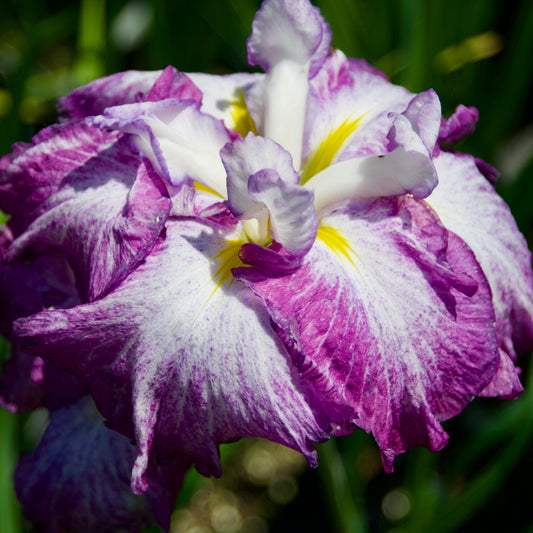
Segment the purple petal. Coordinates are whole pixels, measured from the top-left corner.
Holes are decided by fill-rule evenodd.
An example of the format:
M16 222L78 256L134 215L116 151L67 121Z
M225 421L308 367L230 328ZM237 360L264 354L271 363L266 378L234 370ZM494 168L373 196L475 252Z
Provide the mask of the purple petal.
M139 165L137 157L128 150L125 142L119 142L69 175L58 192L39 208L42 214L11 246L7 256L11 260L33 245L38 251L48 247L60 248L72 258L77 268L82 299L94 300L120 281L140 262L151 248L162 230L170 209L170 202L166 188L160 178L151 170L149 163Z
M364 155L382 155L388 152L389 141L387 137L394 118L390 113L402 114L414 96L404 88L389 83L381 74L366 68L361 68L360 63L347 59L341 51L336 51L328 59L317 75L311 81L306 117L303 156L304 176L309 173L305 180L324 168L328 164ZM327 154L327 162L315 171L305 167L315 167L313 162L320 153Z
M68 307L79 303L72 273L66 259L56 252L52 252L29 261L0 266L0 323L2 327L2 334L8 338L12 338L11 322L17 318L36 313L49 306ZM11 357L3 362L0 384L0 406L14 412L24 412L43 406L53 409L66 405L87 393L88 388L83 380L57 367L52 363L22 352L13 342Z
M442 120L438 138L439 143L443 142L452 144L464 137L472 134L475 130L476 124L479 118L478 110L474 107L466 107L460 104L448 120Z
M281 278L272 278L252 269L241 268L235 271L236 278L246 282L267 306L275 326L303 376L338 405L349 404L356 423L374 434L381 448L385 469L391 470L394 456L420 444L436 451L446 444L447 437L439 422L458 414L491 380L498 362L489 287L472 253L456 236L448 235L432 214L419 203L407 198L376 201L366 212L337 214L322 220L317 243L307 255L300 269Z
M533 349L533 275L531 271L531 256L524 238L519 231L508 207L497 194L492 186L478 170L475 159L468 155L441 153L434 161L439 177L439 185L427 199L446 227L455 233L471 247L490 284L496 317L496 328L499 346L512 360L516 360L516 355Z
M202 100L202 93L195 85L188 76L169 65L155 82L144 101L150 101L154 102L170 98L175 98L181 100L193 100L200 104Z
M135 434L138 450L133 483L136 491L143 491L147 486L146 467L154 455L163 459L179 454L191 455L202 474L220 474L218 444L249 436L262 436L299 450L312 462L316 461L312 443L324 440L335 423L335 413L326 412L330 403L317 395L296 373L283 346L273 331L266 311L252 293L231 277L231 268L240 264L235 235L193 220L167 222L166 236L138 268L105 298L91 304L66 310L44 312L16 322L16 330L24 349L51 359L75 372L87 375L100 409L114 427L126 428L132 423L120 418L131 417L131 391L133 395Z
M180 467L169 468L176 477L170 484L156 478L153 483L154 489L145 496L133 495L129 485L129 478L136 452L129 439L105 427L91 400L86 398L74 405L52 413L50 423L41 441L35 450L23 456L15 474L16 489L25 514L40 532L57 533L61 531L83 531L87 533L113 533L119 530L140 532L157 518L163 528L168 529L172 507L179 485L188 465L185 460Z
M33 139L31 144L13 145L13 155L4 155L0 169L0 209L11 215L10 226L16 235L20 234L37 216L39 206L51 196L57 192L62 182L72 172L86 164L101 152L105 152L116 142L120 135L115 132L109 133L82 125L69 124L55 125L40 131Z
M126 71L98 79L73 91L68 95L59 99L59 114L63 117L75 120L81 120L86 117L100 114L108 107L130 103L139 102L144 100L156 81L161 76L162 71L147 72L131 71Z

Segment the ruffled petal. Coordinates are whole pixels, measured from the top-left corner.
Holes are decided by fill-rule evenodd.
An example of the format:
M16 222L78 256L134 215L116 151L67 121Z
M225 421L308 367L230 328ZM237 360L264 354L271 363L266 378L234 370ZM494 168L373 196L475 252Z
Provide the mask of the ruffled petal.
M8 339L12 338L11 322L17 318L30 315L50 306L59 307L68 307L78 304L79 300L71 270L65 257L56 252L51 252L30 261L18 262L11 264L0 264L0 319L1 331ZM59 368L51 362L22 352L14 342L12 344L10 357L3 362L0 383L0 405L13 412L25 412L44 406L50 409L56 409L72 402L88 392L88 386L82 379Z
M199 106L195 100L168 99L156 102L146 102L138 104L130 104L106 109L102 115L90 118L89 123L103 128L116 129L133 135L133 141L141 154L150 159L156 170L172 185L181 185L189 178L199 182L226 198L225 172L219 156L220 149L230 140L229 135L221 122L199 110Z
M327 413L328 401L318 396L296 373L283 346L273 331L266 311L252 293L231 277L231 269L240 264L237 253L241 245L232 234L192 219L167 223L166 236L140 266L111 293L99 301L67 310L47 311L16 322L16 331L25 350L51 359L75 372L87 375L99 408L114 427L126 428L132 423L120 419L131 416L132 393L136 441L138 448L133 483L136 492L147 488L146 469L152 455L164 458L180 453L192 456L199 471L204 474L220 474L218 444L249 436L261 436L302 451L312 463L316 461L312 443L324 440L335 423L335 413Z
M508 207L495 191L493 187L478 170L475 159L468 155L442 152L434 161L439 177L439 185L426 200L437 213L446 227L455 233L472 248L490 284L496 317L496 329L500 348L515 362L517 354L533 349L533 276L531 270L531 256L524 238L519 231Z
M472 134L475 130L476 124L479 118L479 111L474 107L466 107L460 104L456 109L454 113L450 116L448 120L442 120L438 138L438 143L443 142L452 144L464 137Z
M39 132L32 140L32 144L18 144L13 146L13 153L2 157L0 168L0 210L12 215L9 224L15 235L20 234L38 216L40 205L59 190L62 182L70 173L87 164L90 160L111 147L121 135L116 132L105 132L80 124L54 125Z
M50 423L41 441L35 450L23 456L15 474L16 489L25 514L34 524L39 531L51 533L66 531L89 533L114 533L119 530L140 532L157 519L165 530L169 527L173 501L188 465L186 461L179 465L166 466L176 478L168 485L155 470L152 492L145 496L137 496L131 492L129 480L131 470L135 457L135 448L126 437L105 427L103 419L97 412L92 401L86 398L76 404L52 413Z
M402 199L376 201L366 212L337 214L322 219L317 241L298 270L283 277L274 278L256 268L239 268L234 275L246 283L265 303L278 332L303 376L339 405L348 404L353 408L352 417L358 425L373 433L381 448L385 468L391 471L394 455L421 444L436 451L446 444L447 436L439 422L456 415L487 385L496 371L498 356L490 291L480 268L468 247L453 234L448 235L435 216L421 204L407 197Z
M50 247L60 248L71 258L77 268L79 288L82 299L93 300L121 281L144 257L160 234L170 209L170 201L164 184L147 163L139 164L137 156L129 151L125 142L120 142L70 173L60 188L41 208L42 214L10 247L7 257L12 260L30 247L40 250Z

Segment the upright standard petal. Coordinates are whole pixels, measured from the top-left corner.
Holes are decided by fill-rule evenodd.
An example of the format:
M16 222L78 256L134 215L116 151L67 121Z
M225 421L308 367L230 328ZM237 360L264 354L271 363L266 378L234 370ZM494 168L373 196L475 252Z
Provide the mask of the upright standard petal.
M261 98L255 98L256 103L261 102L258 121L263 134L281 144L292 156L296 170L300 170L305 117L309 84L309 78L315 75L328 56L331 39L331 31L318 10L307 0L265 0L252 23L252 32L247 42L249 65L260 65L267 73L265 80L257 89L261 94Z
M359 426L373 433L381 449L385 468L391 471L394 456L420 444L437 451L447 443L447 436L439 423L459 413L492 379L498 362L498 354L493 325L494 317L488 285L478 264L468 247L453 234L449 235L430 211L417 201L407 198L377 201L365 211L337 213L321 220L317 241L298 270L283 277L273 278L256 268L239 268L235 272L265 303L278 332L303 376L338 405L352 406L352 417Z
M147 470L152 454L162 459L184 454L192 457L202 474L220 474L218 444L249 436L262 436L301 451L312 463L316 462L312 442L324 441L339 417L328 410L329 403L300 377L290 362L287 352L272 330L267 312L251 292L231 277L231 269L241 264L237 254L241 244L227 229L193 220L167 222L166 236L138 268L106 297L91 304L66 310L47 311L17 322L16 331L23 346L32 353L39 354L88 377L99 408L112 426L129 427L132 423L119 418L131 416L132 391L135 434L138 454L134 470L133 487L138 493L147 489Z

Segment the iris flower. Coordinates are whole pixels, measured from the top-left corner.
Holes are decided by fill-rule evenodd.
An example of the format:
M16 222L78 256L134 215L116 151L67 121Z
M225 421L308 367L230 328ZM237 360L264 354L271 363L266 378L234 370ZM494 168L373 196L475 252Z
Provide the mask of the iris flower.
M473 132L478 111L461 105L447 121L442 118L439 99L433 89L416 95L390 83L380 71L331 47L331 31L319 11L306 0L265 0L255 17L247 44L249 64L260 66L266 74L187 75L169 67L161 72L126 72L99 79L59 100L61 122L40 132L30 144L18 144L1 161L0 208L11 215L2 240L2 295L8 306L3 329L17 348L5 369L2 405L18 411L45 405L53 411L50 426L37 450L24 459L17 473L17 488L27 514L37 523L74 528L84 512L95 531L107 505L116 511L114 524L139 524L137 510L154 515L165 528L181 477L191 464L203 475L221 475L218 445L245 437L263 437L298 450L315 466L314 444L362 428L376 436L386 471L392 471L395 456L419 445L439 451L449 440L440 423L460 413L475 396L516 397L522 390L516 356L533 346L533 284L530 253L506 205L493 190L494 171L488 164L450 149L455 140ZM73 511L65 487L78 476L84 508ZM91 472L74 451L87 447L107 469ZM56 487L47 506L31 506L32 496L54 482ZM87 504L97 483L108 503ZM106 452L108 445L120 450L131 440L123 460ZM130 476L132 494L114 482ZM133 494L145 494L148 503L138 504Z

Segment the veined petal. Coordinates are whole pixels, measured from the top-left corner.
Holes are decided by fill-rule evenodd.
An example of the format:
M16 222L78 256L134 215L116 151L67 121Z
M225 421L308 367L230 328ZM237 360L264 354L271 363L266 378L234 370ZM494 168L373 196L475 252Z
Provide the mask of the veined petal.
M148 157L156 169L173 185L180 185L190 178L212 189L224 197L226 197L225 172L219 157L219 150L231 140L222 123L214 118L201 112L196 100L186 100L169 99L156 102L146 102L139 104L130 104L106 109L103 115L91 118L90 123L103 128L111 128L135 135L134 142L142 154Z
M432 161L426 156L418 152L406 151L403 147L399 147L384 156L362 157L345 160L331 165L314 176L303 186L308 189L314 191L316 212L320 214L336 208L350 206L364 207L373 202L376 198L401 195L409 193L418 198L424 198L433 190L437 182L437 175Z
M248 267L234 271L264 302L280 335L302 374L329 398L341 405L346 402L353 407L352 417L358 425L374 434L381 448L385 468L391 471L394 455L421 444L435 451L445 445L447 437L439 422L457 414L483 389L493 376L499 361L493 323L494 319L489 289L482 272L469 248L453 234L448 235L435 216L420 203L408 197L376 201L367 211L338 213L322 219L316 244L307 255L299 269L280 278L274 278Z
M265 0L255 17L252 26L252 32L247 42L249 64L263 67L267 75L260 89L263 105L261 121L263 134L285 147L292 156L296 170L300 169L309 79L315 75L327 57L332 34L320 13L308 0Z
M181 100L193 100L199 104L202 102L202 93L191 80L187 75L179 71L171 66L169 66L163 70L146 96L144 101L150 101L155 102L171 98L175 98Z
M100 153L110 149L121 135L117 132L106 132L81 124L67 123L46 128L33 137L32 144L20 143L13 145L13 154L7 154L0 161L0 209L11 216L9 224L15 235L21 234L38 215L41 204L58 191L63 181L75 170L85 165Z
M389 152L387 136L394 120L390 113L402 113L414 96L404 88L392 84L378 71L359 61L349 59L338 50L330 55L317 75L311 80L306 119L303 156L303 166L304 174L309 173L308 165L317 158L321 158L320 153L326 150L329 154L327 160L331 163L364 155L379 155ZM347 124L351 126L346 135L338 136L339 129L346 129ZM310 173L307 179L325 167L321 167Z
M437 213L445 226L455 233L472 248L490 284L496 317L496 327L499 345L514 362L517 355L533 348L533 277L531 271L531 256L524 238L519 231L508 207L495 191L493 187L478 170L475 159L468 155L442 152L434 161L439 177L439 184L426 200Z
M71 174L64 181L60 190L41 207L42 213L20 237L15 240L8 251L7 259L12 260L31 246L40 251L47 248L58 248L69 256L77 267L82 298L91 300L100 296L115 284L120 282L144 257L151 248L161 231L170 210L170 201L164 184L147 162L140 164L137 156L129 151L125 142L120 142Z
M128 438L106 427L90 398L86 398L73 405L54 412L44 435L36 449L23 457L15 472L16 489L26 515L40 531L51 533L62 531L83 531L87 533L113 533L119 530L138 532L142 531L157 518L164 529L169 527L173 501L188 466L186 461L177 468L167 465L175 477L172 486L154 476L152 493L145 496L134 495L130 488L129 477L136 453Z
M262 436L299 450L313 463L316 456L311 444L326 438L336 420L326 410L329 402L316 396L312 389L294 371L284 347L272 330L267 312L251 292L231 277L231 269L241 264L238 258L239 243L231 242L232 235L193 219L167 222L166 236L139 267L106 297L91 304L64 310L44 312L17 322L16 330L24 347L88 376L99 408L113 426L129 426L117 417L131 417L131 398L128 391L133 391L135 434L138 451L133 481L136 491L147 487L146 468L152 454L163 459L181 453L192 456L199 471L204 474L220 474L217 444L248 436ZM113 389L113 402L108 396Z

